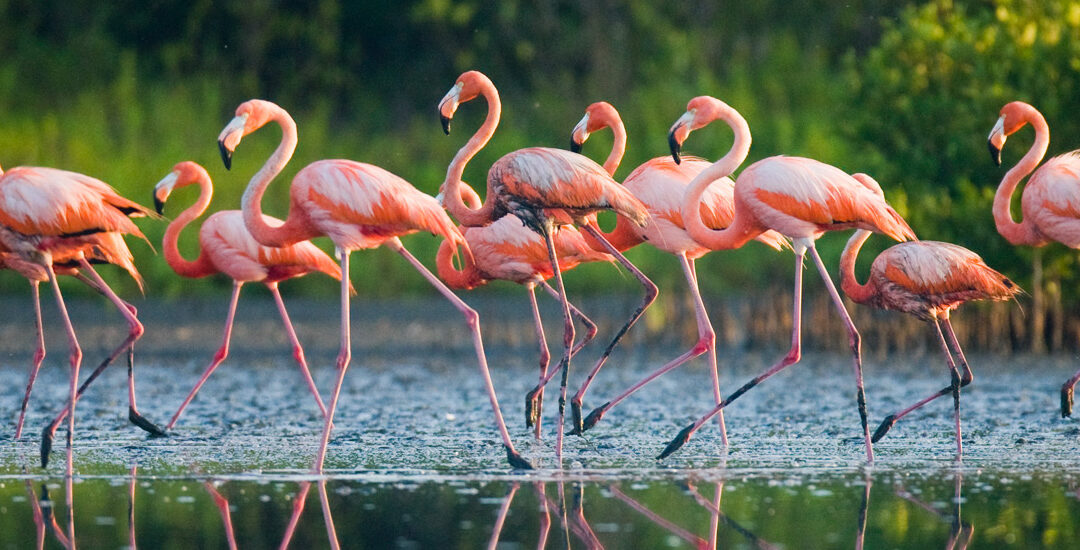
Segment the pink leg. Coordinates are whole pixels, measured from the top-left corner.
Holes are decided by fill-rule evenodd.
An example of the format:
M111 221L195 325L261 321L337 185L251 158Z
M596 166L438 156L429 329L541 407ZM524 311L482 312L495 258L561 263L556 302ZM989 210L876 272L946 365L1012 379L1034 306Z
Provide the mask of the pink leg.
M129 548L132 550L137 550L137 543L135 531L135 499L137 476L137 466L133 465L130 470L130 478L128 491L129 501L128 513L129 531Z
M584 514L583 503L584 496L583 487L580 483L575 483L574 487L575 491L572 509L574 521L578 526L578 532L589 549L603 549L604 547L589 524Z
M594 339L598 331L596 324L578 308L572 302L567 302L572 316L577 318L582 324L586 332L584 336L574 347L571 352L571 356L574 356L590 342ZM559 299L558 291L545 281L540 281L541 287L550 295L557 300Z
M541 382L545 379L550 361L550 353L546 340L535 294L536 282L528 282L526 286L530 301L536 334L539 346L539 378ZM540 383L538 391L533 399L526 397L526 426L534 425L534 433L537 440L541 439L542 428L541 423L543 399L543 385Z
M293 510L286 528L279 550L285 550L288 548L303 511L306 501L307 496L311 486L311 482L302 482L293 503Z
M556 435L556 459L561 468L562 449L564 430L564 424L568 377L574 337L574 326L569 306L553 240L554 224L549 220L545 220L543 236L548 250L549 258L557 284L563 311L564 325L564 333L563 337L564 351L559 366L559 371L561 375L560 394L558 408L558 421Z
M698 548L702 548L707 546L707 541L661 516L612 485L608 488L614 496L625 504L644 516L657 525L680 538L686 541L693 547Z
M794 292L792 344L790 350L780 361L739 388L708 413L681 431L667 446L656 459L661 460L678 450L689 440L693 433L713 416L721 411L729 404L761 382L779 372L785 368L798 362L801 358L801 313L803 268L803 261L806 251L806 246L795 244L796 267Z
M322 511L324 516L324 522L326 527L330 548L333 550L339 550L340 546L336 532L335 526L329 505L328 496L326 488L326 480L323 479L318 482L318 489Z
M1080 381L1080 370L1079 370L1064 383L1061 389L1061 412L1062 418L1070 417L1072 413L1074 389L1078 381Z
M477 355L478 362L491 405L493 409L497 427L507 453L508 461L513 468L522 469L532 469L532 465L519 454L514 448L502 416L484 352L479 322L479 314L457 296L441 281L403 247L397 238L387 241L386 245L400 254L465 316L467 325L472 333L474 348Z
M238 548L232 523L230 506L228 500L216 489L211 481L206 481L204 484L205 489L209 492L215 505L218 509L221 516L225 532L227 545L230 550L235 550Z
M872 484L872 478L867 472L858 521L858 526L856 538L855 549L860 550L864 549L864 542L870 496Z
M683 254L678 254L694 301L699 332L699 339L695 346L683 354L677 357L644 378L610 401L593 410L583 421L583 430L587 430L594 426L610 409L658 377L684 364L689 360L706 352L709 353L714 395L717 405L722 401L716 364L715 336L698 289L694 263ZM723 420L723 411L717 414L723 445L727 445L726 429Z
M607 252L611 254L628 270L639 280L645 290L645 294L641 303L637 309L617 333L596 364L572 399L571 406L575 433L583 432L583 424L581 412L583 399L589 386L612 352L625 333L634 325L648 307L655 301L658 291L656 285L635 266L620 252L606 240L600 232L591 224L587 224L582 227L603 245Z
M341 307L341 317L340 321L341 331L341 346L338 354L336 366L338 373L325 420L319 448L313 467L313 473L322 473L326 451L333 423L333 418L346 371L351 359L351 347L349 277L349 257L350 251L338 248L336 252L340 259L342 276L340 289Z
M33 356L32 363L25 394L22 403L14 437L16 440L20 438L24 422L25 414L32 389L41 365L46 354L43 337L43 328L40 304L39 281L30 281L34 306L37 347Z
M539 529L537 550L545 550L551 526L550 508L550 504L545 492L545 485L541 482L536 482L535 486L541 507L541 513L539 521Z
M165 429L172 430L178 419L210 376L228 355L232 331L238 300L243 283L239 281L234 281L232 293L223 334L222 344L201 376L178 409L173 415Z
M958 412L958 404L959 389L973 382L973 374L959 347L958 342L954 343L952 352L958 354L964 372L961 376L953 360L952 354L939 325L935 324L939 338L939 342L946 357L946 363L950 371L952 378L950 385L942 388L929 396L898 412L885 417L872 436L872 441L876 442L884 437L896 422L915 410L938 398L954 393L954 406ZM944 319L944 323L948 335L955 341L955 336L952 332L950 321Z
M326 413L326 409L314 382L307 364L303 349L299 341L286 309L276 282L265 285L270 289L282 319L286 333L292 347L294 358L300 367L304 379L315 399L322 415L325 419Z
M36 536L36 546L37 550L43 550L45 537L46 528L44 514L40 503L41 499L38 498L34 491L30 477L26 477L25 484L28 499L31 504ZM24 467L24 474L28 473Z
M811 243L809 250L832 300L845 325L849 336L849 346L853 352L854 372L856 385L858 410L862 427L868 464L873 464L873 452L867 417L866 402L863 380L861 353L861 338L828 272L815 247Z
M493 527L492 534L489 540L486 548L489 550L496 550L504 524L515 495L521 485L515 482L511 486L499 509L496 521Z
M67 446L67 464L66 474L69 480L73 475L73 437L75 421L74 412L77 395L79 373L82 357L82 351L79 345L53 269L51 265L51 258L46 257L43 264L54 292L55 298L69 343L69 359L71 367L70 393L67 413L68 423ZM72 504L72 496L70 490L67 495L67 504L70 511ZM44 459L42 467L46 466Z

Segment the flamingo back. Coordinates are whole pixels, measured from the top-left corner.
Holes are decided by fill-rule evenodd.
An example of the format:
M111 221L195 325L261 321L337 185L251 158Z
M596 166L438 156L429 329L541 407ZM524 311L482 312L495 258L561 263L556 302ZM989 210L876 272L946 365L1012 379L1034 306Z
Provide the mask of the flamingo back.
M1046 162L1030 177L1021 200L1022 211L1025 219L1031 219L1041 234L1072 248L1080 248L1080 150L1053 157Z

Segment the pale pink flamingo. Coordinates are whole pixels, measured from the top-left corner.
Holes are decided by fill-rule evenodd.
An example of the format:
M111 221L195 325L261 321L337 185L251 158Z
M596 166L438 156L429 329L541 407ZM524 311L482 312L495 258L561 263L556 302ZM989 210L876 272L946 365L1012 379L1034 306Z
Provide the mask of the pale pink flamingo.
M961 431L959 401L960 389L973 381L972 372L951 326L950 312L969 300L1007 300L1022 291L1012 281L990 267L975 253L958 245L935 241L913 241L896 244L879 254L872 263L867 283L861 285L855 277L855 266L860 249L872 232L860 228L850 238L840 260L841 288L853 301L881 309L905 312L934 325L952 377L951 384L907 408L885 418L872 436L872 443L880 440L897 420L934 399L952 393L954 401L954 416L956 432L957 458L962 455ZM853 174L854 178L883 197L880 185L867 174ZM962 377L954 361L953 353L963 369Z
M133 346L144 332L131 306L119 298L91 266L90 260L117 262L131 273L136 273L120 234L130 234L146 239L129 218L150 215L150 211L118 194L104 182L78 173L44 167L17 167L0 175L0 247L11 254L5 259L22 265L16 268L28 274L34 288L42 273L53 289L69 343L69 360L71 367L70 394L67 406L43 431L41 451L43 467L47 462L53 434L64 417L68 417L67 452L67 474L73 474L74 409L79 395L78 382L82 353L56 279L54 264L58 258L61 263L81 271L95 289L105 294L129 324L129 334L94 373L98 373L120 354ZM129 418L144 430L161 432L138 413L135 405L133 379L129 371Z
M1045 118L1032 106L1018 100L1005 105L988 138L988 146L995 163L1001 165L1001 151L1007 138L1030 122L1035 132L1035 139L1028 151L1015 166L1006 173L997 189L993 206L993 215L998 232L1011 243L1039 247L1055 241L1074 249L1080 249L1080 150L1069 152L1052 158L1035 170L1045 155L1049 144L1049 130ZM1080 378L1080 369L1061 388L1061 417L1071 416L1074 388ZM1030 174L1021 197L1022 223L1014 221L1010 208L1013 193L1022 179Z
M544 237L563 307L564 327L564 351L560 363L561 381L555 457L561 461L567 378L574 337L574 327L553 241L555 226L576 224L605 244L604 250L613 256L639 280L645 289L643 302L616 335L617 340L633 325L656 296L656 286L615 248L610 245L590 222L589 215L601 210L613 210L644 226L649 218L644 206L597 164L582 155L558 149L534 147L511 152L494 163L488 173L486 198L481 208L473 209L464 204L459 191L465 165L490 139L499 122L501 105L497 90L488 78L478 71L468 71L460 76L438 105L445 133L449 133L449 123L459 105L483 95L489 105L485 122L458 152L448 167L444 187L444 203L452 215L464 226L485 226L507 214L514 214L527 226Z
M547 373L550 356L535 295L535 289L538 285L557 299L559 295L546 281L554 275L544 241L537 233L524 226L516 216L508 215L486 226L468 227L461 229L471 254L464 256L461 268L454 266L453 258L457 248L448 241L443 241L438 251L436 263L439 276L452 288L470 290L494 280L507 280L523 285L528 291L540 353L540 384L535 406L527 408L526 425L534 427L535 436L539 439L541 435L542 384L548 379ZM554 238L561 271L572 269L582 262L603 261L614 261L614 257L590 248L578 230L572 226L563 226L557 230ZM571 304L571 311L586 326L586 336L572 349L572 356L593 339L597 331L596 325L576 307ZM481 203L478 195L466 184L460 188L470 206L478 209Z
M716 360L715 335L699 291L695 261L710 250L695 242L686 232L681 213L681 200L687 184L710 163L698 158L684 156L678 164L668 155L651 159L636 168L622 184L648 208L652 222L645 228L638 227L622 216L617 216L615 230L604 234L610 243L621 251L644 242L679 258L694 304L699 339L691 349L667 363L611 400L596 408L582 422L581 417L582 400L589 385L602 366L606 355L599 360L571 401L576 430L585 431L597 423L607 411L654 379L707 352L716 404L721 400ZM604 166L612 175L622 156L626 141L625 127L617 110L609 103L601 101L590 105L572 133L571 150L579 150L590 134L605 128L611 128L615 136L612 149ZM704 193L700 209L703 220L709 228L723 228L730 224L734 216L733 181L725 176ZM767 231L756 237L762 242L778 250L787 244L783 237L774 231ZM728 443L722 412L717 415L723 442Z
M282 225L270 225L262 215L261 199L271 180L280 172L291 157L297 144L296 124L285 110L267 100L249 100L238 107L234 118L220 133L219 144L226 167L231 166L231 155L243 137L271 121L275 122L284 130L280 144L264 165L252 178L243 196L243 213L246 226L257 241L266 246L280 247L326 235L333 242L341 263L341 346L337 361L338 375L327 412L319 450L313 465L314 471L321 472L338 399L351 354L349 315L349 258L351 251L385 245L402 256L462 313L469 329L497 426L511 466L524 469L532 467L514 448L503 420L489 372L481 337L478 314L464 302L404 248L398 237L423 230L464 246L463 237L436 199L419 191L402 178L373 165L342 159L316 161L300 170L291 183L289 214Z
M339 267L328 255L308 240L281 247L268 247L259 244L246 229L241 210L219 211L209 216L199 229L199 254L195 260L186 260L178 249L179 235L187 225L204 213L211 202L213 191L211 179L203 167L193 162L180 162L154 188L155 207L160 214L170 194L176 189L194 184L199 186L200 192L197 201L178 215L166 230L162 244L165 261L180 277L201 278L220 273L233 279L233 289L228 308L222 344L200 378L172 417L165 429L171 430L184 410L214 371L227 358L238 299L245 282L261 282L270 290L283 322L285 332L306 384L314 396L320 412L325 416L326 410L308 368L303 350L290 320L278 287L281 281L319 271L336 279L342 278ZM281 221L265 215L267 224L280 225Z
M735 133L734 143L726 155L698 174L688 186L682 209L683 218L690 235L702 245L715 250L738 248L770 228L791 239L796 254L792 341L790 350L780 361L739 388L708 413L681 431L658 457L662 459L680 448L700 426L744 393L801 358L801 317L803 260L808 250L846 327L853 356L858 408L868 464L874 460L867 418L861 359L861 338L815 247L815 240L828 231L857 228L881 232L899 241L916 238L914 233L898 213L881 197L841 170L812 159L783 156L768 157L749 166L737 177L734 190L735 212L732 222L723 230L711 230L701 221L700 206L702 193L716 179L730 175L746 158L752 138L745 118L727 104L706 95L690 100L686 112L672 126L669 136L673 157L678 160L679 150L689 133L719 119L727 123Z

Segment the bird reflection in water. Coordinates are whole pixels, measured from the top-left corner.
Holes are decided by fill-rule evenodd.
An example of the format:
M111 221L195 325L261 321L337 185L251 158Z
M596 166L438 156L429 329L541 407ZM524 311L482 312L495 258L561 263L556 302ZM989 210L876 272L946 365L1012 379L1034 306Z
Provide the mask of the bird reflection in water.
M951 522L950 536L944 548L951 550L963 550L967 548L973 537L974 526L970 523L963 521L961 517L962 489L963 473L957 470L954 476L954 495L952 500L953 504L951 513L943 512L934 506L923 501L902 487L896 489L896 495L927 511L945 521Z

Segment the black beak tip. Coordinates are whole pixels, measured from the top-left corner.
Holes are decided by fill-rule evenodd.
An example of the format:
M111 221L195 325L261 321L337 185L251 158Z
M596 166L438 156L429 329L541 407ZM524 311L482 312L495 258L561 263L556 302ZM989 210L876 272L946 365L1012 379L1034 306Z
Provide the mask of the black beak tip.
M570 144L570 151L574 153L581 153L582 149L582 144L578 142L572 138Z
M232 152L226 146L223 141L219 141L219 148L222 160L224 165L227 170L231 170L231 164Z
M681 145L676 138L674 132L670 132L668 138L670 151L674 161L677 164L681 164L681 159L680 155L681 149Z
M992 158L996 166L1001 166L1001 149L995 146L992 141L988 141L988 148Z
M444 115L440 115L440 119L443 130L445 135L450 135L450 128L451 118Z
M163 211L165 203L159 199L155 195L154 200L154 204L155 210L159 215L163 214Z

